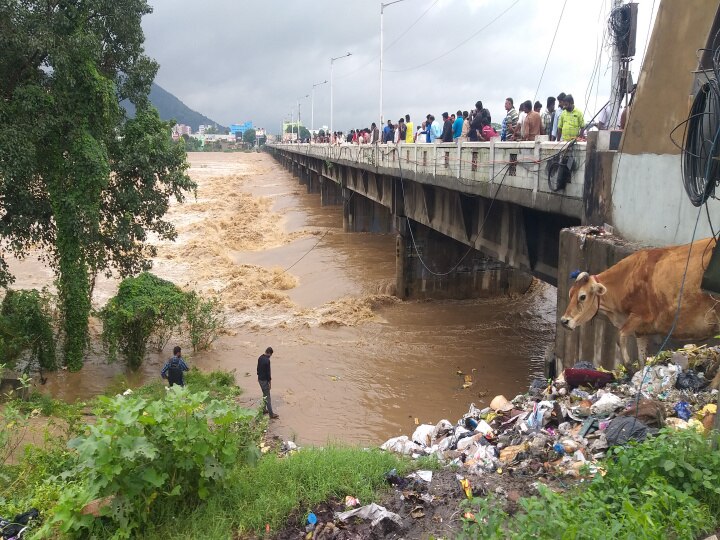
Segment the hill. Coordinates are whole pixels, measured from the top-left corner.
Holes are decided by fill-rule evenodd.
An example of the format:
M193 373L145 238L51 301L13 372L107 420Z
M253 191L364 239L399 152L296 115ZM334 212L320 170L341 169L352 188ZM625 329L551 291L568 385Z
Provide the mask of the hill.
M219 133L225 132L227 128L196 111L191 109L175 96L155 83L153 83L150 93L150 101L158 110L161 118L164 120L176 119L177 123L191 126L193 133L197 131L199 125L217 125ZM126 108L130 116L134 115L135 109L132 103L126 101L121 104Z

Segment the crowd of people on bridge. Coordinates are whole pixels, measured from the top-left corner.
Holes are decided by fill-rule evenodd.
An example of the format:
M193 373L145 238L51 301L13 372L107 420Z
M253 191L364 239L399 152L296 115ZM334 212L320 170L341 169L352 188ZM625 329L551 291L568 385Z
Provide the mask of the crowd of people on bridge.
M477 101L471 110L458 110L454 113L443 112L440 119L428 113L424 120L416 126L408 113L396 121L388 120L381 130L374 122L369 127L353 129L346 133L338 131L333 133L313 136L312 142L336 144L366 144L437 143L482 142L497 138L502 141L535 141L537 136L544 135L551 141L570 141L584 138L586 130L594 126L600 129L618 128L610 125L611 105L607 104L590 123L586 124L583 112L577 108L572 95L562 92L556 96L548 96L544 109L540 101L525 100L516 109L514 98L508 97L505 101L505 115L501 121L499 134L493 126L490 112L483 105L482 101ZM623 129L629 106L620 115L619 129ZM635 88L631 92L631 105Z

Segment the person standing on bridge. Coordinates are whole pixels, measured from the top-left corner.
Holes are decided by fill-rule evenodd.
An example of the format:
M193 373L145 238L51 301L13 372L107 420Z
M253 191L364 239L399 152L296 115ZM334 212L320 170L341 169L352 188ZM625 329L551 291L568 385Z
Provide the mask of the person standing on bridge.
M379 130L374 122L371 125L371 134L370 143L373 144L377 144L379 141Z
M542 126L543 130L541 134L548 135L549 140L553 140L552 136L553 120L555 112L555 105L556 101L555 97L551 96L547 98L546 107L545 111L541 115Z
M558 123L558 140L569 141L584 135L584 128L585 124L584 120L583 113L574 107L574 100L572 94L566 94L564 102L565 106Z
M505 110L507 111L506 116L503 120L502 124L501 139L503 141L515 141L515 134L518 123L519 116L517 111L514 107L513 98L509 97L505 101Z
M410 115L406 113L405 117L406 133L405 143L413 143L415 135L414 130L414 124L410 119Z
M271 347L268 347L263 355L258 358L257 371L258 381L262 391L264 399L264 412L268 413L271 419L276 419L280 417L273 412L270 393L271 387L271 370L270 359L274 351Z

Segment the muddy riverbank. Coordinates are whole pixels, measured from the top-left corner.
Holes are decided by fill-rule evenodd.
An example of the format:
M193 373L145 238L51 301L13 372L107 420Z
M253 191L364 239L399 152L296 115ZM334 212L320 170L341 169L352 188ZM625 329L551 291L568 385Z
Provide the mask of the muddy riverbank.
M310 194L267 154L201 153L189 155L191 176L199 183L198 198L172 207L169 216L180 232L177 242L159 244L153 272L180 285L219 296L227 310L229 329L209 351L189 356L189 363L203 369L234 369L248 405L257 405L261 393L255 378L255 359L269 345L273 347L273 402L281 418L273 424L273 432L286 439L294 438L303 444L323 444L329 440L372 445L409 430L417 417L420 422L461 415L472 401L480 405L497 394L514 395L525 390L530 376L542 371L542 357L554 334L555 289L539 283L524 297L476 301L400 302L394 297L395 237L342 232L342 207L321 207L318 194ZM53 373L43 389L66 400L90 397L125 378L137 385L156 376L169 351L150 355L138 373L128 375L120 364L107 365L97 344L81 373ZM18 287L50 285L53 275L36 260L13 262ZM115 292L115 280L98 282L94 303L98 308ZM473 386L462 389L464 379L456 371L473 375ZM95 338L101 329L93 323Z

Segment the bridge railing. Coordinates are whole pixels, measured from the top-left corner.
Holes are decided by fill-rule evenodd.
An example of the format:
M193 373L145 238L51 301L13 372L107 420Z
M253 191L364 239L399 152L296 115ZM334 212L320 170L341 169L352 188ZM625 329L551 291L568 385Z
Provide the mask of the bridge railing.
M293 152L332 161L343 161L388 169L395 169L394 174L404 175L408 178L417 178L421 176L446 177L462 180L465 185L470 185L474 182L497 183L502 181L506 185L538 192L554 193L563 197L582 199L583 192L586 146L585 142L577 142L571 146L563 142L507 142L492 141L440 144L361 145L295 144L275 144L271 146ZM562 191L554 192L548 184L548 169L553 160L562 155L572 156L574 163L571 179Z

